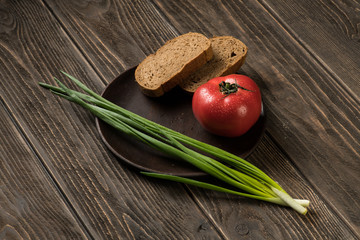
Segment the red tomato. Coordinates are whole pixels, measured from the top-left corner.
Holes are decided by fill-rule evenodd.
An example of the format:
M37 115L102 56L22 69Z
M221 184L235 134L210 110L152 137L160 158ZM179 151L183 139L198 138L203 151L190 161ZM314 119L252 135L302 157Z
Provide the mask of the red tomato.
M262 106L260 89L252 79L244 75L231 74L227 76L214 78L199 87L194 93L192 103L192 108L194 115L199 122L205 129L214 134L229 137L236 137L244 134L256 123L261 113L261 108Z

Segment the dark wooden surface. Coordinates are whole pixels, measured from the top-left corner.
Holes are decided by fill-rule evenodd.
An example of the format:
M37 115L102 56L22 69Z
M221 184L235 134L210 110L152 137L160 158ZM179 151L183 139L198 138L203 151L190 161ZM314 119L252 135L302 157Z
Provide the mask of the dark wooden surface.
M298 0L276 1L265 0L255 1L166 1L162 0L142 1L122 0L106 1L66 1L44 0L20 1L2 0L0 6L0 239L360 239L360 37L360 2L351 0L322 1ZM117 159L101 141L92 116L88 112L45 91L37 85L38 81L53 83L52 76L60 77L59 69L76 76L100 94L112 79L138 63L169 39L190 31L200 32L210 37L214 35L232 35L242 40L249 47L249 54L241 72L253 78L261 88L267 112L267 126L265 135L257 148L248 159L269 174L294 196L312 200L307 216L301 216L288 208L229 195L147 178Z

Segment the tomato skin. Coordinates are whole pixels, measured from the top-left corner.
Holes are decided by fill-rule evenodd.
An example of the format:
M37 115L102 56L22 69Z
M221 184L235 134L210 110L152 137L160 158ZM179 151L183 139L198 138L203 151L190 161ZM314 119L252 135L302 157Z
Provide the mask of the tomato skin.
M256 122L260 116L262 106L260 89L252 79L244 75L233 74L227 76L214 78L199 87L194 93L192 101L192 109L195 117L206 130L214 134L227 137L235 137L240 136L247 132ZM228 94L221 93L219 84L223 82L232 84L235 83L247 90L245 90L238 87L236 92Z

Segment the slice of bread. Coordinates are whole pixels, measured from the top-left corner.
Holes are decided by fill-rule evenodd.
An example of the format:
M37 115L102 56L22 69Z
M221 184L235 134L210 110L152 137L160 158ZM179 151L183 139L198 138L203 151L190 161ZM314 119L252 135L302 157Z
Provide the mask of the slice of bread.
M210 61L188 77L179 84L181 88L188 92L193 93L201 85L205 83L211 79L216 77L223 76L235 73L242 66L245 61L246 56L248 51L247 47L244 43L237 39L233 37L229 36L220 36L218 37L214 37L210 39L212 45L213 53L214 57Z
M200 33L194 33L190 32L179 36L167 42L153 54L150 55L143 60L138 66L135 72L135 79L140 86L143 93L146 95L153 97L157 97L161 96L179 84L180 82L198 69L213 57L211 46L211 43L209 39Z

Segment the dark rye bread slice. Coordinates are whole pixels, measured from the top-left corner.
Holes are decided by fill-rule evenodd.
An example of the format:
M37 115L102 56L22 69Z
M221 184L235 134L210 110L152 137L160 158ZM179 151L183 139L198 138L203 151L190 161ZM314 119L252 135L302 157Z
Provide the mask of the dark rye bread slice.
M223 76L235 73L243 64L245 60L248 50L246 45L242 42L234 37L228 36L220 36L218 37L214 37L210 39L214 56L210 61L188 77L179 84L181 88L188 92L193 93L201 85L205 83L211 79L216 77Z
M140 63L135 72L135 79L141 88L142 92L146 95L153 97L158 97L169 91L211 59L213 55L212 52L210 40L202 34L190 32L179 36L167 42L153 54L152 54L147 57Z

